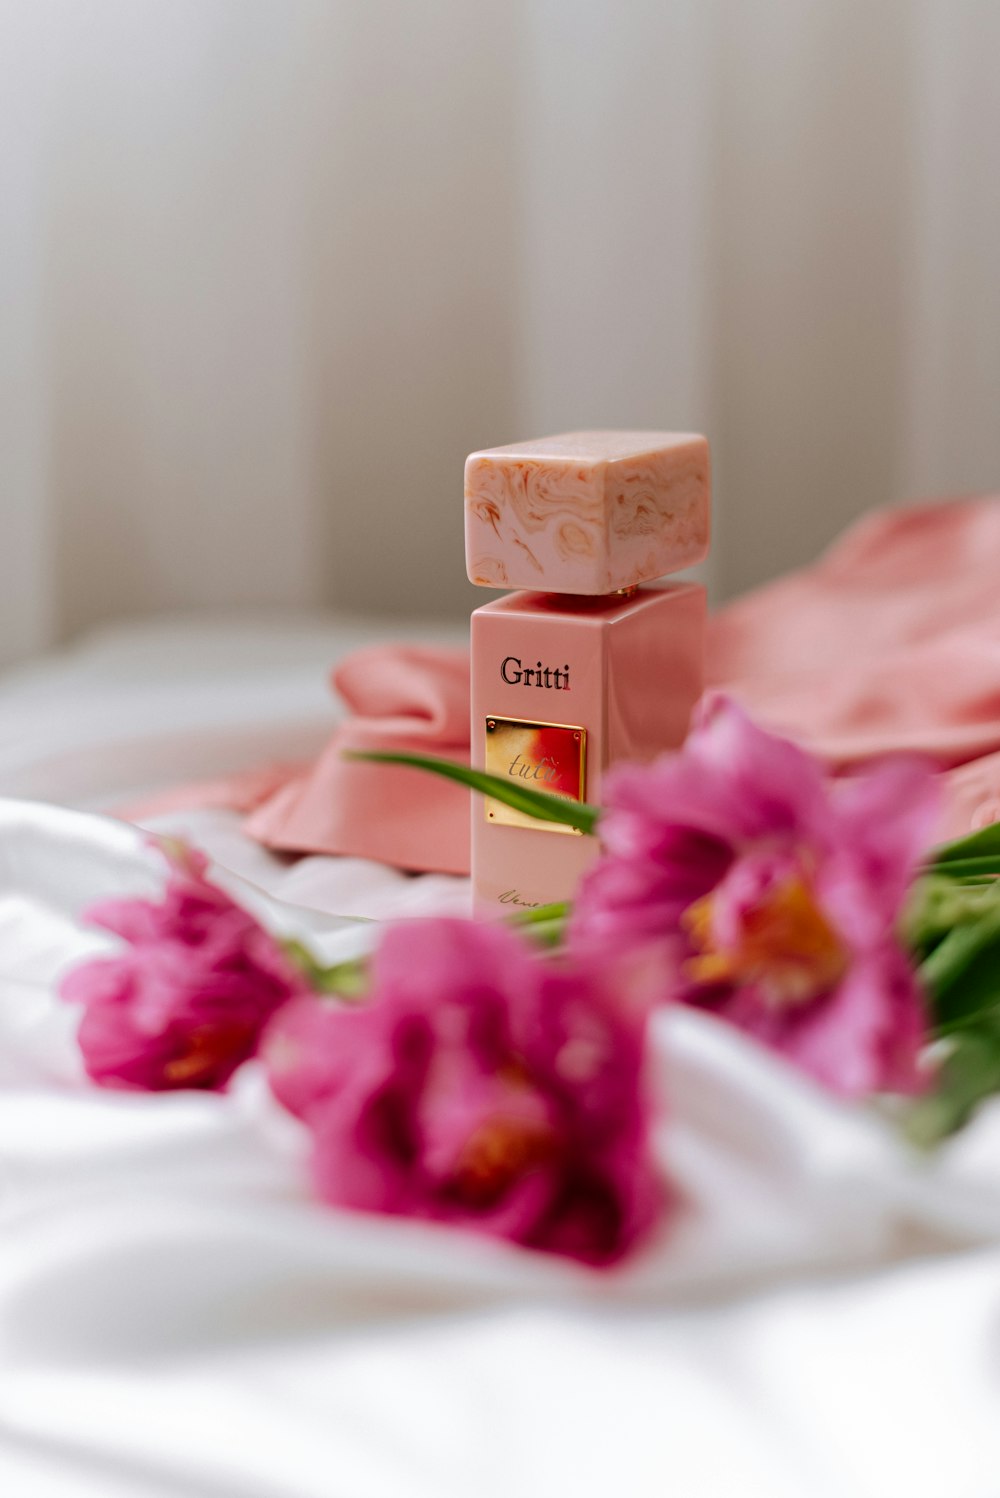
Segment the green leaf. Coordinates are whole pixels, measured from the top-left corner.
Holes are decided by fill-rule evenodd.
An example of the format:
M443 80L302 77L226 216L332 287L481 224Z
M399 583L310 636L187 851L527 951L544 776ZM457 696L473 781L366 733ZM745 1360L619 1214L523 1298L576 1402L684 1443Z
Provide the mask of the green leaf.
M562 901L535 907L520 909L509 917L512 923L522 925L531 925L537 923L547 923L567 918L571 907L569 901Z
M554 920L548 922L538 923L527 927L524 934L533 942L540 946L548 948L555 948L561 945L565 931L565 920Z
M1000 1029L995 1025L984 1025L964 1032L958 1036L941 1064L933 1090L911 1104L903 1115L903 1130L913 1143L922 1148L930 1148L966 1124L981 1104L990 1096L1000 1091Z
M955 864L962 864L972 860L988 862L994 872L1000 873L1000 823L993 823L972 833L943 845L933 850L929 863L931 868L938 872L952 874Z
M355 760L402 765L431 772L459 783L505 804L533 818L567 825L589 835L594 834L601 811L599 807L526 787L512 780L433 757L398 752L351 751L344 757Z
M353 1001L366 996L368 989L368 973L366 958L353 958L328 966L319 964L310 950L302 943L296 940L290 940L283 943L284 948L290 958L302 970L311 986L317 993L335 995L344 999Z
M929 866L933 873L955 879L994 877L1000 875L1000 856L987 855L956 858Z
M992 1011L1000 1012L1000 901L994 901L988 911L973 923L955 926L934 949L919 967L919 979L932 1000L935 1029L940 1035L970 1025Z
M559 946L563 938L570 910L569 902L557 902L532 909L519 911L508 918L509 922L538 944L547 947Z
M953 880L938 874L927 874L918 879L910 890L903 916L900 933L905 944L911 952L923 958L957 927L976 923L994 907L1000 909L1000 884L991 879L979 882Z

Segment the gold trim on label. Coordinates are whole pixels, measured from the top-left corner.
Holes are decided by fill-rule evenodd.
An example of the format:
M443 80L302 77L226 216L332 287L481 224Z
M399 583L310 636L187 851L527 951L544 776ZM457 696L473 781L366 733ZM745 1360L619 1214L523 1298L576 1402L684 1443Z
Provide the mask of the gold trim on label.
M485 718L485 769L491 773L520 779L525 785L579 802L585 798L587 732L582 726L534 720L514 719L490 714ZM539 820L487 796L484 805L484 818L494 824L517 826L581 836L580 830L562 823Z

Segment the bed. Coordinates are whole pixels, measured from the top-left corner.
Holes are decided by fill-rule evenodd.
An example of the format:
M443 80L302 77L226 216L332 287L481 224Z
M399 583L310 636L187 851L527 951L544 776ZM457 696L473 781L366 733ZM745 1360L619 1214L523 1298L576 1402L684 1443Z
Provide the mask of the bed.
M144 832L113 813L168 784L316 752L336 721L327 672L347 649L412 631L353 618L183 619L105 632L6 677L0 689L0 1009L0 1491L15 1498L484 1498L574 1493L760 1498L997 1498L1000 1482L1000 1106L987 1107L967 1132L929 1161L908 1153L880 1114L844 1107L714 1020L690 1013L659 1016L655 1036L656 1084L664 1105L656 1150L675 1192L669 1227L631 1266L608 1276L426 1225L336 1212L310 1196L304 1133L273 1106L252 1064L226 1095L128 1095L85 1086L73 1042L74 1014L53 993L60 973L103 940L78 922L81 907L100 893L147 888L153 876ZM443 875L413 877L358 859L276 857L248 840L235 812L194 809L152 818L149 829L183 835L210 854L218 876L277 930L302 937L331 959L371 940L352 920L468 909L466 881Z

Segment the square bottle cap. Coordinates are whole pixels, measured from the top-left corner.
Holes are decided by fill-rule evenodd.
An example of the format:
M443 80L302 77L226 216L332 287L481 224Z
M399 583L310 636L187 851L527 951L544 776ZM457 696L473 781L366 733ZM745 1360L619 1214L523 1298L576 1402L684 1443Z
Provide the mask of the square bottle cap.
M581 431L474 452L465 465L466 566L471 582L488 587L589 595L610 594L699 563L708 554L710 481L708 441L699 434L632 431Z

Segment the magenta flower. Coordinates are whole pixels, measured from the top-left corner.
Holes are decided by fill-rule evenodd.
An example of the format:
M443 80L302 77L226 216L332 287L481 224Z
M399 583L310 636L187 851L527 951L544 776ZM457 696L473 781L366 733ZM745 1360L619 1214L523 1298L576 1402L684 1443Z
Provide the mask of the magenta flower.
M918 1055L926 1037L923 998L898 935L900 912L921 855L932 839L938 804L937 785L929 766L902 758L837 781L827 779L816 762L791 743L760 730L732 701L717 697L705 704L684 748L646 767L624 767L610 776L600 829L605 853L582 883L570 931L570 947L579 952L658 939L668 955L669 996L718 1013L774 1048L831 1089L848 1096L919 1089Z
M119 953L85 962L67 974L61 985L61 996L84 1007L78 1038L87 1074L101 1086L155 1091L182 1088L222 1088L239 1065L255 1053L263 1027L279 1006L304 987L278 945L245 910L203 876L208 860L190 848L171 845L169 875L161 901L133 898L101 901L84 913L87 922L117 934L126 944Z
M648 1117L641 1077L646 1012L632 984L626 1001L597 966L577 971L536 954L507 928L450 919L432 919L390 927L372 961L370 1000L356 1007L305 997L288 1006L268 1029L263 1051L276 1097L307 1123L314 1137L314 1171L320 1195L341 1206L456 1223L598 1265L618 1259L651 1226L661 1198L648 1151Z

